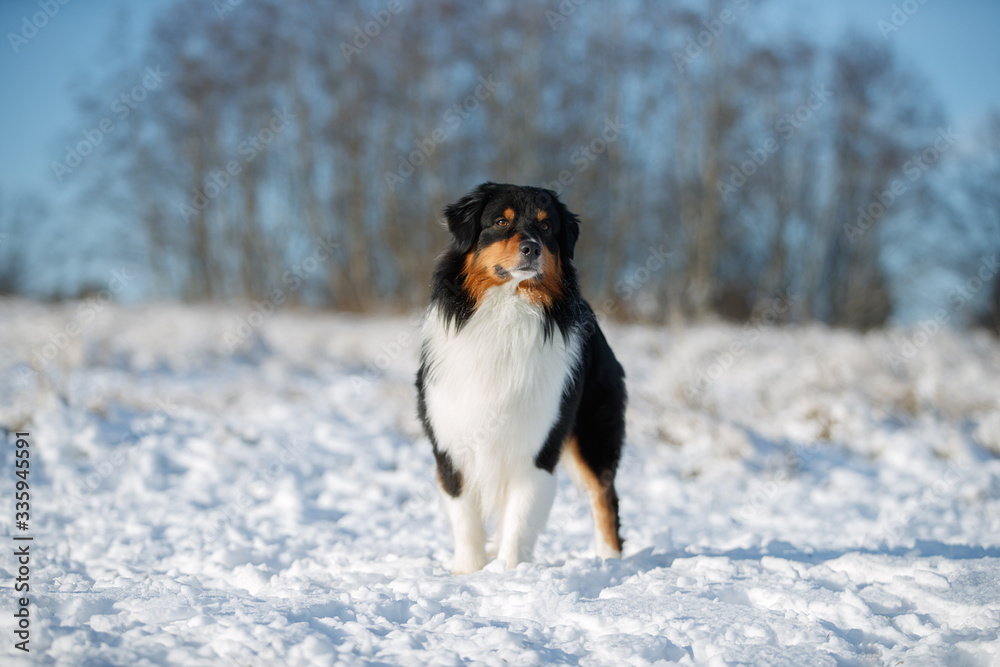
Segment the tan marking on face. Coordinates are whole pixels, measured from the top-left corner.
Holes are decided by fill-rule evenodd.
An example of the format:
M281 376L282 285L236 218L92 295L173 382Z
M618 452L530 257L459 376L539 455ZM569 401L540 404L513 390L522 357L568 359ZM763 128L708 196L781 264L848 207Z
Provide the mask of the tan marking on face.
M621 551L621 543L618 532L619 528L619 521L614 502L616 497L613 485L613 479L601 480L581 457L577 438L570 434L564 442L560 461L573 468L574 477L580 481L590 497L592 516L599 533L609 547L616 551Z
M540 222L547 219L548 215L546 211L544 210L539 210L536 216L537 220Z
M509 207L504 210L503 215L509 222L513 222L515 215L515 211Z
M477 253L471 251L466 257L463 272L465 276L464 286L478 305L482 300L486 292L490 288L507 282L510 278L504 279L497 275L495 268L497 264L507 271L518 263L519 243L518 237L514 236L508 239L491 244Z
M519 293L525 298L546 308L551 307L554 301L562 295L562 285L563 277L560 263L557 255L553 253L543 244L540 265L541 276L522 281L518 286Z

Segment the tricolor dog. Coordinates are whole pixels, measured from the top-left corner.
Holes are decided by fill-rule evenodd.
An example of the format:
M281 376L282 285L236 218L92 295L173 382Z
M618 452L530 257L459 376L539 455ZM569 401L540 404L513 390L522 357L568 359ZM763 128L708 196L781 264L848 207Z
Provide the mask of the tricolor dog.
M595 314L581 296L572 259L579 232L579 218L568 211L551 190L487 182L445 209L446 224L453 238L434 270L431 299L423 327L420 365L417 377L418 413L436 458L437 473L454 536L454 573L470 573L483 568L487 561L486 529L494 519L497 531L490 550L509 569L532 558L533 548L550 512L557 486L555 468L561 462L590 499L599 557L620 558L622 544L614 479L624 439L626 394L624 373L599 328Z

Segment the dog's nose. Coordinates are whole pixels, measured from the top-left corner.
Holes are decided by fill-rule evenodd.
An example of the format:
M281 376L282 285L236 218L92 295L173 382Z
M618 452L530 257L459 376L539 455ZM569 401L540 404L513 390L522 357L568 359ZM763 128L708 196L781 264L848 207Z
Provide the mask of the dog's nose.
M536 241L528 239L521 242L519 248L521 254L528 258L538 257L541 253L541 245Z

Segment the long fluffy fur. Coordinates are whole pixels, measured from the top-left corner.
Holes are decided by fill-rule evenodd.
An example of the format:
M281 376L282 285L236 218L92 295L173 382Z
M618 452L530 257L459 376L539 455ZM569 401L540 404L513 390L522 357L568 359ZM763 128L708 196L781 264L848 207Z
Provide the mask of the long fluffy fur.
M433 448L455 540L454 572L471 572L485 565L485 528L491 517L497 520L497 553L509 569L531 558L534 543L546 520L555 492L554 468L562 455L572 475L591 497L599 556L620 556L618 502L613 481L624 437L625 375L601 333L595 315L580 294L572 258L580 223L550 190L486 183L444 211L453 241L435 267L430 306L424 324L420 368L417 375L418 413Z

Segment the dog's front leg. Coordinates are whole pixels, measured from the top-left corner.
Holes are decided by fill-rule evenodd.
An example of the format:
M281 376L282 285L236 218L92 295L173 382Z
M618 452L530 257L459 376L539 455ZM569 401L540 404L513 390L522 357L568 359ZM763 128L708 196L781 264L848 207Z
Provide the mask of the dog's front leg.
M497 558L504 561L506 569L513 569L521 562L531 561L535 542L545 525L555 497L557 485L556 475L543 469L533 468L531 470L518 474L508 482L503 508L502 531Z
M454 561L452 569L453 574L468 574L482 569L486 564L485 541L485 529L481 509L473 494L468 489L454 497L444 493L444 500L451 524L454 541Z

